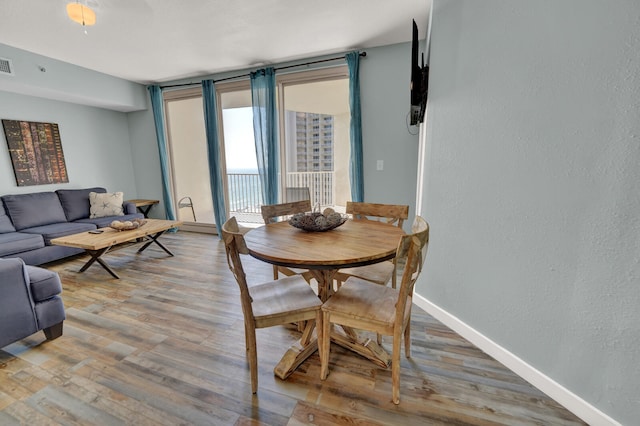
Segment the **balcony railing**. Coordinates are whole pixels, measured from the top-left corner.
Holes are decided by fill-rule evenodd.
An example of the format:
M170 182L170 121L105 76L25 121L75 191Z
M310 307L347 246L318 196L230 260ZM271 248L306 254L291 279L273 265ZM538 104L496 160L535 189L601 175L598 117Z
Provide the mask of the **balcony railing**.
M229 202L229 209L231 213L261 213L260 206L263 204L259 176L258 174L246 174L227 174L228 178Z
M262 223L260 206L263 205L259 174L227 174L228 179L230 214L238 216L239 221L253 223ZM319 203L321 208L334 205L335 196L333 182L333 172L298 172L286 174L286 187L309 187L312 205Z
M333 206L335 197L334 186L334 172L297 172L293 173L287 173L286 178L286 187L308 187L311 195L311 201L313 205L318 204L322 207Z

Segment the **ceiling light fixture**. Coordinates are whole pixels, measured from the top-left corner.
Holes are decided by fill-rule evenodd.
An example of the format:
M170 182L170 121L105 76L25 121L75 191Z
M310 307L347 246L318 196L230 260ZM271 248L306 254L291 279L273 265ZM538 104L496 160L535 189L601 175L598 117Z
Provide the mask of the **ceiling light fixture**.
M73 21L77 23L82 25L83 27L95 25L96 21L96 16L94 11L89 7L85 5L81 4L77 1L74 3L68 3L66 7L67 13L69 18ZM86 34L86 28L85 31Z

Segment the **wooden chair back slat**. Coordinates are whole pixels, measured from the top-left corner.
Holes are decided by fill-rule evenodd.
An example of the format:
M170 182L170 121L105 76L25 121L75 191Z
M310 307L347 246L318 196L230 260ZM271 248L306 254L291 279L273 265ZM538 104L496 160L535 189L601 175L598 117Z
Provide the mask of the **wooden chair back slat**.
M401 228L408 217L409 205L380 204L376 203L354 202L348 201L346 207L346 213L352 215L354 220L375 220L395 225ZM355 276L379 284L384 285L391 279L392 287L396 289L396 265L397 261L395 257L391 262L393 267L389 268L386 264L371 265L363 267L359 267L343 269L336 273L335 278L338 289L342 284L342 282L351 276Z
M261 210L262 216L265 224L277 222L279 220L283 218L287 218L297 213L301 213L310 212L312 209L310 200L304 200L268 205L262 205Z
M354 202L348 201L346 207L346 213L352 215L353 218L357 220L377 220L396 225L402 228L404 221L408 218L409 210L409 205L404 205L384 204L376 203Z
M297 213L303 213L311 211L311 203L309 199L302 199L304 200L268 205L262 205L261 210L262 216L265 224L274 223L280 220L288 219L291 216ZM273 265L273 275L274 279L278 279L278 274L281 273L286 276L300 275L309 283L312 276L308 270L289 268L282 266Z
M402 237L397 250L397 257L406 259L399 290L398 300L396 304L396 324L398 324L399 319L404 318L408 299L412 299L415 283L422 270L428 246L429 236L429 225L422 217L416 216L412 228L412 234Z
M227 257L227 262L232 273L239 287L241 295L241 300L245 321L250 320L253 316L251 305L252 300L248 290L248 286L245 274L239 254L248 254L248 250L243 236L240 232L236 217L232 217L222 226L222 235Z

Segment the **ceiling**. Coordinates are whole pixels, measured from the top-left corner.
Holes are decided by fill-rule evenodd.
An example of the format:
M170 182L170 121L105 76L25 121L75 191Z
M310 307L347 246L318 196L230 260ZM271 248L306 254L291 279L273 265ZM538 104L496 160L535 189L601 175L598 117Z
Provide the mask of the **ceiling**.
M425 38L430 0L149 0L78 0L96 10L97 24L86 28L86 35L82 26L69 20L66 14L67 0L0 0L0 43L128 80L144 84L157 83L232 70L250 68L305 58L411 41L411 20L416 19L421 39Z

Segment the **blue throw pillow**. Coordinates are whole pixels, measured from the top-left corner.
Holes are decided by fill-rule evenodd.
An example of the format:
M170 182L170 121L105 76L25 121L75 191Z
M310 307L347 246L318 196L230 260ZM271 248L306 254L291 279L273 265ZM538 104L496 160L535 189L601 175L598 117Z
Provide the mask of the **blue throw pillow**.
M61 189L56 191L68 221L76 221L74 220L89 218L90 214L90 207L89 192L106 193L106 188L94 187L94 188L80 189Z
M58 196L53 192L41 192L36 193L8 195L2 196L7 214L9 215L14 226L18 231L28 228L56 223L67 222L67 220Z

